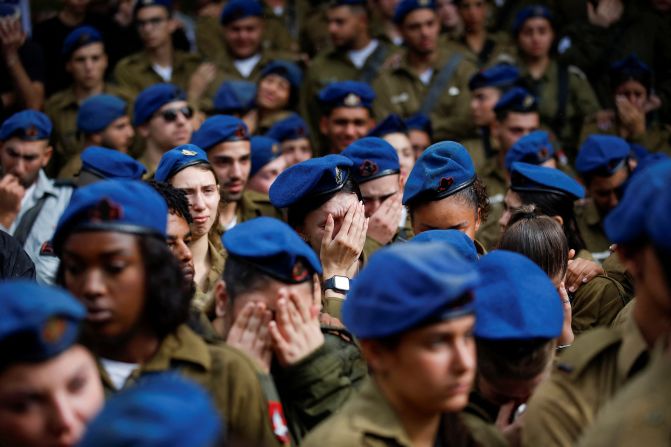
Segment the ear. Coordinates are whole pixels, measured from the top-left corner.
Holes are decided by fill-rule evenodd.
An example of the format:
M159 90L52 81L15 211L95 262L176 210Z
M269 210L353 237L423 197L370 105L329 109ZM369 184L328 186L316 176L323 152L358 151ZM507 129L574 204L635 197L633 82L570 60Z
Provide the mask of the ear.
M373 340L360 340L360 347L364 358L369 365L372 371L377 374L382 376L387 374L388 368L388 363L389 351L378 342Z
M102 59L103 65L104 63L105 70L103 71L106 71L108 67L108 63L109 63L108 57L106 53L103 53Z
M376 123L375 119L372 117L370 117L368 121L368 129L366 130L370 131L375 127Z
M92 144L93 145L97 146L101 146L103 142L103 138L102 133L98 132L99 133L88 134L88 138Z
M319 127L320 133L323 135L327 135L328 131L328 127L329 119L327 116L323 116L320 118Z
M148 124L143 124L139 126L138 125L137 130L138 132L142 138L146 139L149 135L149 129Z
M227 290L226 285L223 279L219 279L215 285L214 295L215 301L215 314L217 318L222 318L225 314L225 310L227 306L228 300Z
M552 216L552 220L553 219L556 221L563 227L563 224L564 222L562 217L558 215L554 215L556 216Z
M53 152L53 147L49 145L45 149L44 153L44 157L42 161L42 168L46 167L50 160L52 156Z

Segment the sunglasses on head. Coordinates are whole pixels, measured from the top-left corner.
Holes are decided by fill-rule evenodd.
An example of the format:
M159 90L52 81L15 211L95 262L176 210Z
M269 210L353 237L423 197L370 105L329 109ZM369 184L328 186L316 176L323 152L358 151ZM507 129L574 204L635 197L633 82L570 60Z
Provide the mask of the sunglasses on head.
M182 114L186 119L192 118L193 114L193 109L189 106L183 106L185 107L171 109L167 109L160 112L159 111L157 115L162 117L164 121L168 122L168 123L176 121L178 117L178 114Z

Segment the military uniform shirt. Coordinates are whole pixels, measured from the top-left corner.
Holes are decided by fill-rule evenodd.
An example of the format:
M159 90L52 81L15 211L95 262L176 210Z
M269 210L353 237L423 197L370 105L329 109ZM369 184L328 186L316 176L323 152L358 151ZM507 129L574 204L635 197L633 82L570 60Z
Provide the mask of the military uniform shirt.
M585 243L587 250L591 252L594 259L601 263L610 255L609 247L611 245L603 229L603 220L592 199L587 199L577 202L574 208L579 231Z
M173 55L172 72L171 79L166 81L156 73L148 56L144 51L133 54L119 61L114 70L114 76L119 85L126 88L136 95L146 88L156 83L169 82L176 85L186 91L188 91L190 79L194 72L201 63L200 58L196 55L177 50L174 50Z

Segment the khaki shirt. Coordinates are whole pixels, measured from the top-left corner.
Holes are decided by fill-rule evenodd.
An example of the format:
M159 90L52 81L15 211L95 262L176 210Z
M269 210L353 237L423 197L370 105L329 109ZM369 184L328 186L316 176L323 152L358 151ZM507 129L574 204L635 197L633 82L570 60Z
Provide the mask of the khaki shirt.
M206 277L205 285L202 289L197 286L192 301L192 306L200 310L206 309L213 298L214 287L216 283L222 276L227 256L227 253L223 247L221 240L217 245L215 237L211 237L212 230L208 236L208 254L210 257L210 269Z
M439 72L455 54L460 53L459 49L453 45L439 46L436 60L432 68L433 72L432 79L428 86L420 80L418 73L409 65L407 53L401 53L400 62L384 69L373 83L373 87L377 95L374 105L374 113L377 119L381 120L391 113L395 113L406 118L418 112ZM448 140L458 140L472 135L475 131L470 114L470 106L471 94L467 83L478 68L472 60L465 56L457 66L435 105L429 114L433 127L433 137L435 141Z
M480 172L484 169L488 161L496 155L498 151L498 147L495 141L491 139L489 129L478 129L479 135L475 138L469 138L461 141L462 145L467 149L473 161L476 172Z
M610 326L614 319L627 303L629 302L630 298L625 292L621 285L615 280L606 276L598 275L587 283L579 287L573 296L571 304L572 310L572 319L571 324L573 331L576 336L590 329L601 326Z
M301 446L306 447L322 447L326 443L331 447L350 447L363 446L370 447L379 446L412 447L411 442L396 414L373 380L369 379L362 386L360 392L349 399L339 412L328 419L307 435ZM466 433L467 437L472 438L471 433ZM444 431L451 432L449 428Z
M45 112L49 117L53 124L54 157L49 166L50 173L55 175L65 165L72 159L78 159L78 155L84 148L84 135L78 132L77 123L77 117L80 103L77 99L71 87L51 95L45 104ZM106 82L102 93L115 95L127 102L129 112L131 109L135 94L124 88Z
M601 263L610 255L609 247L611 245L603 229L603 220L592 199L586 199L576 203L574 208L579 231L586 245L587 250L591 252L594 259Z
M137 381L141 376L147 373L175 370L204 387L209 393L225 421L228 430L248 441L262 445L279 445L274 436L269 421L268 410L258 377L259 373L250 360L238 351L229 347L208 345L190 329L185 325L181 325L174 333L170 334L162 341L156 354L132 373L124 386L126 387ZM116 390L105 370L99 364L101 377L107 395L114 394Z
M504 173L504 168L499 168L496 156L488 159L478 173L486 187L490 202L490 210L486 221L482 222L476 236L488 250L493 250L501 237L501 229L498 222L503 214L504 209L503 204L505 195L508 187L507 185L508 181Z
M477 62L478 67L483 68L489 67L498 63L513 63L516 56L516 50L508 32L500 32L496 33L489 33L486 38L482 49L479 54L475 52L468 46L464 35L458 37L456 41L459 46Z
M648 347L635 322L631 319L622 329L600 328L588 332L577 338L574 344L563 352L561 357L554 367L549 379L539 386L529 402L525 417L522 439L525 446L574 446L584 430L592 424L600 410L640 369L647 359Z
M653 123L646 129L644 133L627 138L627 142L638 144L642 146L647 150L653 152L662 152L671 155L671 126L657 123ZM622 135L619 122L616 120L608 124L604 127L599 127L594 116L586 122L581 135L581 145L589 135L595 134L612 135L618 136Z
M120 85L126 88L136 95L146 88L154 84L166 82L153 70L151 62L147 54L142 51L126 57L119 61L114 70L114 77ZM187 92L191 77L202 61L199 56L174 49L173 57L172 72L171 78L169 82L178 86Z
M671 394L671 356L665 351L662 343L660 346L655 348L650 366L629 383L599 414L593 425L588 429L578 445L582 447L667 446L671 437L671 402L669 398Z

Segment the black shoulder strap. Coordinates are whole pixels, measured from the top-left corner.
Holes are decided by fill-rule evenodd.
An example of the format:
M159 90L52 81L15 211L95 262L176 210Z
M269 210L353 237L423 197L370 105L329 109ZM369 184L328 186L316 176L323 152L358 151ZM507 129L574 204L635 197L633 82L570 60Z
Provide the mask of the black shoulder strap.
M558 76L557 105L556 113L553 121L553 127L555 134L559 137L566 122L566 114L569 92L569 74L568 67L563 64L557 64Z
M367 59L358 78L360 82L370 83L374 80L378 73L380 68L384 63L389 52L387 46L380 42L379 42L377 47Z
M49 196L48 194L44 194L36 203L33 207L28 210L22 217L16 228L13 236L17 239L21 246L24 245L36 220Z
M452 77L458 65L462 60L464 56L460 53L455 53L450 58L446 64L441 68L422 103L418 112L428 116L435 106L437 101L442 95L445 87Z

